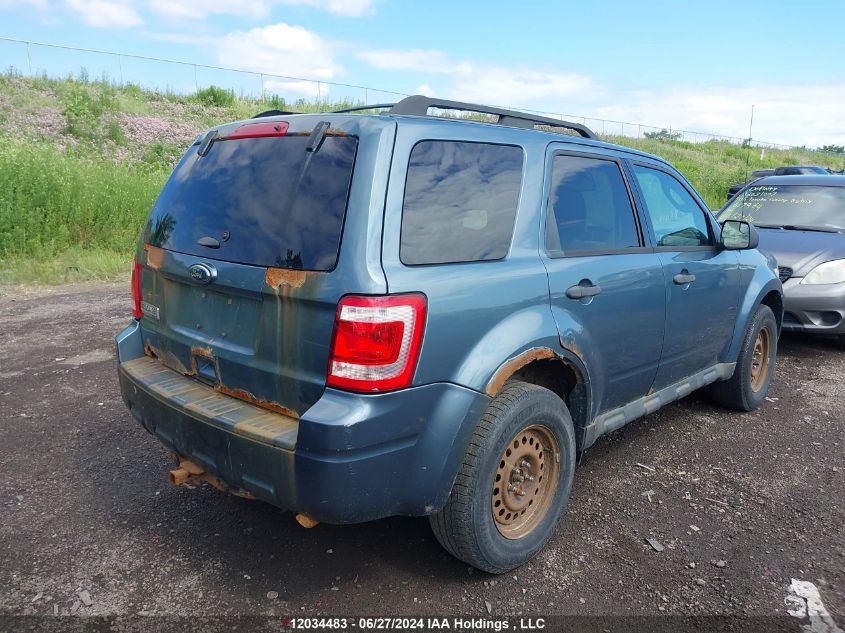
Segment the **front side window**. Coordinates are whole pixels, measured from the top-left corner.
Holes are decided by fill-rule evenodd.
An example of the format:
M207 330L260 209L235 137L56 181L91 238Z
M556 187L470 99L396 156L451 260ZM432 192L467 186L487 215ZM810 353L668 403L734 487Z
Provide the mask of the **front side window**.
M633 169L646 204L647 210L655 233L656 245L662 247L692 247L712 245L708 223L704 212L684 186L674 177L663 171L634 164Z
M512 238L523 171L523 151L520 147L480 143L430 140L418 143L411 152L408 169L402 215L400 246L400 260L407 265L449 263L502 259L507 254Z
M553 160L546 227L546 250L551 255L574 255L580 253L622 250L641 246L639 234L632 205L618 164L612 160L563 155L556 155Z

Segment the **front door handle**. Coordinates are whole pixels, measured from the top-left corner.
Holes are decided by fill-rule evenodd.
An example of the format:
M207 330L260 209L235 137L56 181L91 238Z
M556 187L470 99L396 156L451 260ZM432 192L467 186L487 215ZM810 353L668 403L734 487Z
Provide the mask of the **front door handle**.
M583 285L580 284L569 287L566 291L566 296L571 299L581 299L591 297L599 294L603 291L599 285Z
M673 278L674 283L678 285L685 285L693 283L697 277L693 274L689 274L688 271L684 270L680 274L676 274Z

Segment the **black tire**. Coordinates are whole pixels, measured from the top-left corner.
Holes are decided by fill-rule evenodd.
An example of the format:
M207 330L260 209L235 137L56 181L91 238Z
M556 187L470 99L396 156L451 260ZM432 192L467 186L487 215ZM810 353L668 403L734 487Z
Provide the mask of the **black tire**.
M739 354L734 374L730 379L712 384L710 391L715 401L723 406L740 411L753 411L760 407L766 396L774 374L777 353L778 333L777 323L771 309L765 305L759 306L746 331ZM769 341L770 348L765 368L765 377L755 390L753 383L754 379L752 369L754 362L755 345L763 330Z
M556 394L542 387L518 381L510 381L489 405L477 424L447 503L440 512L430 517L430 523L438 541L453 556L481 570L491 573L503 573L519 566L531 559L550 539L568 502L575 469L575 437L571 417L565 404ZM530 437L533 446L533 432L546 439L537 454L541 457L547 454L556 459L552 464L547 460L534 472L529 469L524 472L533 475L525 485L538 487L526 499L537 495L538 503L529 514L531 529L522 536L506 538L500 530L507 529L494 519L493 512L498 499L495 486L505 467L505 454L510 455L510 443ZM549 464L544 473L556 472L542 484L543 477L538 475L545 464ZM520 496L526 494L519 483ZM540 491L541 484L548 487ZM537 509L542 503L542 513Z

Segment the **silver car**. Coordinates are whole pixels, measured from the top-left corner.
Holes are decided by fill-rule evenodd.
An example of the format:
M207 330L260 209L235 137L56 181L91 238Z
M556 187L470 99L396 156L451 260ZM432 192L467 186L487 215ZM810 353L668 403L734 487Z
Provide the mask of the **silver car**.
M784 291L785 311L783 329L787 331L834 335L845 344L845 176L831 175L769 176L755 181L738 193L718 214L720 222L737 219L749 220L759 229L760 249L769 252L776 258Z

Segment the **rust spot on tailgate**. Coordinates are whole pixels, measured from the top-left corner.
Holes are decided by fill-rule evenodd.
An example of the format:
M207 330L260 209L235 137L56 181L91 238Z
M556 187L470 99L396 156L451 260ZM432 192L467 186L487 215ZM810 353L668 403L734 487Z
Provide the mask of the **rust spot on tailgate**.
M206 358L210 360L214 360L213 350L209 347L201 347L195 346L191 348L191 356L200 356Z
M213 389L225 395L236 398L254 405L282 415L286 416L295 420L299 420L299 414L291 409L277 403L257 398L247 390L230 388L218 383Z
M556 357L555 352L548 348L532 348L507 361L497 370L488 383L486 389L487 395L494 397L499 393L507 380L520 369L526 365L537 360L548 359Z
M277 290L283 287L298 288L303 286L309 272L302 270L269 267L266 271L265 276L265 281L267 285Z
M144 350L146 355L155 358L167 367L184 375L190 376L196 374L196 369L188 370L175 354L169 350L157 348L148 340L144 344Z
M144 249L147 253L147 265L154 270L159 270L162 265L164 257L164 251L162 248L154 246L150 244L144 244Z

